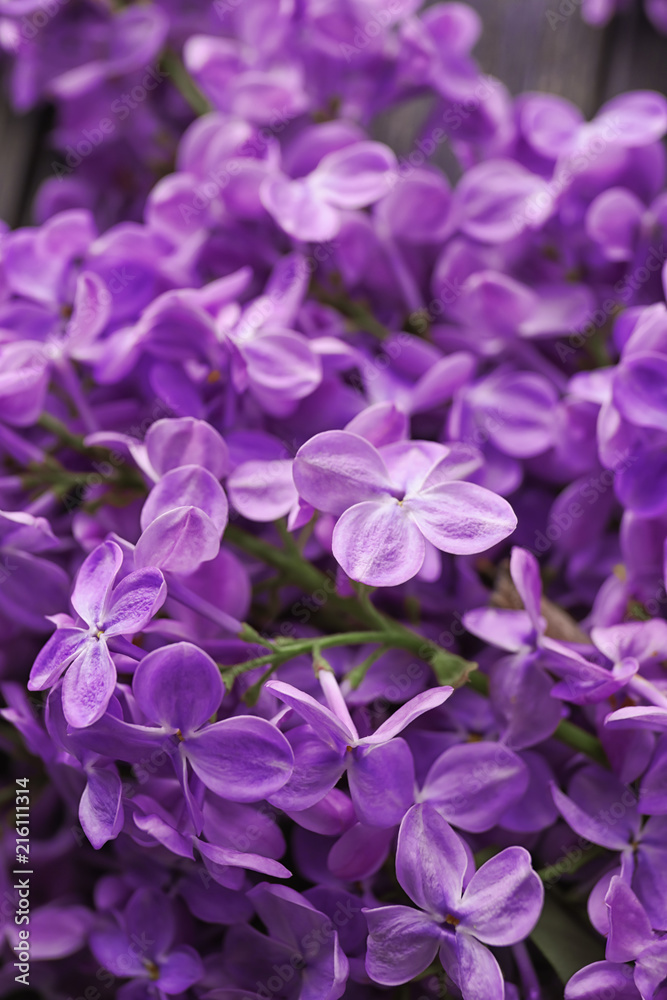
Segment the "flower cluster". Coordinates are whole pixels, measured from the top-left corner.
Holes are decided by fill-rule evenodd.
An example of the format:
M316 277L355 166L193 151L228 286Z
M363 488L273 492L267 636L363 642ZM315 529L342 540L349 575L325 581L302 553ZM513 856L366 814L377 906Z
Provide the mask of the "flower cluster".
M3 885L3 996L20 982L48 1000L382 1000L551 1000L662 1000L667 980L667 305L666 99L653 91L620 95L587 122L575 106L550 94L511 95L470 57L481 26L469 6L396 0L217 0L214 4L0 1L0 43L13 53L13 99L24 108L45 97L56 102L61 168L37 194L37 226L1 233L0 265L0 741L9 754L8 779L30 782L30 849L19 857L5 834L3 877L31 861L30 935L21 935L15 873ZM381 112L420 107L420 136L403 156L376 139ZM445 148L458 165L456 183L433 164Z

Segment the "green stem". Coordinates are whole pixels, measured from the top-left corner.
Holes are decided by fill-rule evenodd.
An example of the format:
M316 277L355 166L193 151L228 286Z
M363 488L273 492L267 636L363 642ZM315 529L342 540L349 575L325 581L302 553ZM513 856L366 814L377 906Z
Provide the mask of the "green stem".
M161 62L163 70L170 78L176 88L198 116L204 115L212 110L210 103L199 89L185 68L179 56L173 51L168 49L163 54Z
M82 453L90 454L91 450L85 446L83 436L71 432L67 426L61 421L48 412L43 412L38 420L38 425L59 439L61 443L72 450Z
M229 525L224 538L255 558L281 571L290 582L301 588L304 592L313 594L322 593L323 601L312 610L313 614L334 613L335 620L332 624L332 630L340 627L340 622L349 620L373 630L380 628L391 633L393 645L409 650L431 666L441 684L463 685L469 673L476 669L476 665L444 650L423 636L380 612L371 602L367 592L363 600L356 597L342 597L336 593L334 581L303 558L300 553L288 552L244 531L235 525Z
M315 637L299 640L282 645L274 652L227 667L222 668L223 677L234 677L253 669L285 661L306 653L311 653L316 650L348 645L360 645L378 643L405 648L405 641L399 633L394 634L387 632L358 631L326 636Z
M560 863L556 863L537 870L537 873L543 882L552 883L558 880L564 875L572 874L596 858L602 856L605 852L604 848L594 845L587 850L583 852L579 858L571 861L565 856L563 860L569 861L566 869L563 868Z
M607 758L601 743L597 738L583 729L567 720L561 720L553 735L561 742L586 755L605 767L610 767Z
M320 648L345 644L380 643L410 650L432 667L440 683L460 686L467 682L480 693L488 696L488 677L476 670L476 665L460 657L448 653L422 636L385 615L372 605L367 594L365 603L357 598L342 597L336 593L331 579L303 558L283 550L231 524L224 535L227 540L250 555L282 572L287 579L306 593L322 591L326 594L326 604L338 616L344 616L366 627L369 631L341 633L317 639ZM567 720L562 720L553 734L562 742L604 766L608 764L602 745L596 737ZM240 673L255 666L268 665L274 662L275 654L226 669ZM315 640L310 639L291 644L290 649L301 644L300 652L309 652ZM287 647L282 645L279 656L283 657Z
M351 670L345 675L350 684L353 689L357 689L360 685L371 667L391 646L387 644L383 644L369 654L362 663Z
M369 309L361 303L351 300L342 292L329 292L317 284L314 289L315 297L322 303L330 306L347 318L353 321L358 329L371 334L380 340L384 340L390 336L390 330L377 320Z
M280 518L275 522L276 528L279 534L287 552L292 555L301 556L301 551L296 541L288 529L284 518Z

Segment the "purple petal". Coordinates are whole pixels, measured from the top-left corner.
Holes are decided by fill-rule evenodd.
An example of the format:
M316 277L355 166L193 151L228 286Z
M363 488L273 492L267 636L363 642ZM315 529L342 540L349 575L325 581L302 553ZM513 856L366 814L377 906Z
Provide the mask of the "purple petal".
M281 175L264 179L260 188L260 197L263 205L283 230L291 236L304 241L323 242L333 239L340 229L341 219L339 212L324 201L307 181L303 180L292 181Z
M643 707L631 707L623 708L611 713L605 718L605 726L612 728L636 728L652 730L662 730L667 729L667 709L650 706Z
M351 579L373 586L396 586L409 580L418 573L424 561L425 549L423 537L418 527L407 515L407 511L394 500L375 500L355 504L340 517L334 530L332 541L333 554L343 569Z
M30 341L8 343L0 348L0 419L11 425L21 427L31 426L37 421L44 407L44 402L49 382L49 361L43 344Z
M396 156L388 147L376 142L359 142L327 154L321 161L309 179L312 189L325 201L340 208L357 209L371 204L389 192L395 179Z
M521 131L527 142L542 156L552 160L562 151L567 151L582 122L582 115L578 108L559 96L543 93L524 95L519 102Z
M174 469L164 475L148 496L141 513L141 526L143 531L159 516L176 508L182 507L195 506L207 514L220 534L224 531L228 517L228 504L223 488L212 474L200 466L190 465Z
M490 693L493 708L504 724L503 742L514 750L518 750L535 745L553 734L561 718L561 703L550 695L554 681L538 666L540 653L520 653L513 656L505 657L493 665L491 676Z
M328 836L340 836L350 829L355 823L355 813L349 796L339 789L332 788L325 796L313 805L305 809L299 810L285 810L288 816L292 819L301 827L312 832ZM272 795L270 800L273 805L275 800Z
M218 668L213 660L200 648L187 642L181 642L150 652L139 664L133 677L133 691L139 705L148 719L170 730L178 730L185 735L189 735L207 722L217 711L224 695L224 685Z
M106 612L103 624L103 630L106 636L123 635L132 635L141 631L158 611L166 599L167 589L162 573L157 568L148 568L133 572L124 578L116 588L112 591L110 605Z
M605 129L613 129L614 140L618 145L629 148L647 145L662 138L667 128L667 101L663 95L653 91L637 90L622 94L605 103L596 116L595 124L601 126L603 137Z
M456 934L456 947L458 962L458 978L464 1000L505 1000L505 986L503 976L497 961L491 952L471 934L461 931Z
M229 455L226 443L217 431L207 422L189 417L157 420L146 433L145 444L150 462L156 473L161 476L178 467L195 465L202 467L212 473L215 479L221 479L229 470Z
M319 510L339 516L348 508L363 501L377 499L390 493L392 487L385 464L376 449L362 437L345 431L326 431L314 436L300 448L295 459L293 472L295 485L301 497Z
M501 610L493 608L477 608L464 613L462 621L468 631L496 647L512 652L517 652L524 647L530 647L534 640L534 626L527 612L522 610Z
M476 446L461 442L456 442L447 446L447 453L430 471L422 486L424 490L437 485L455 480L464 480L482 468L484 464L484 457Z
M642 998L650 997L654 1000L664 1000L665 994L665 982L667 978L667 948L664 939L653 941L646 946L642 952L640 961L635 964L634 971L635 984L640 992Z
M257 522L267 522L276 520L288 514L298 501L298 495L292 475L292 460L278 460L276 461L248 461L241 464L232 472L227 481L227 489L230 501L234 509L244 517Z
M353 881L367 878L379 871L386 860L389 853L390 846L395 834L395 828L391 827L385 830L356 823L339 838L330 851L327 860L327 867L334 876L345 881Z
M98 336L104 329L109 319L110 313L111 294L104 281L96 273L84 271L79 274L75 289L72 315L68 324L66 333L68 353L75 358L86 359Z
M115 768L111 769L92 768L88 774L88 781L79 804L79 819L84 832L95 849L99 849L108 841L116 838L123 826L122 791L121 780Z
M449 401L457 390L470 380L477 366L475 356L465 351L458 351L439 360L425 372L412 389L410 397L410 413L418 413L430 410Z
M385 742L400 734L405 728L422 715L440 706L446 702L453 692L453 688L449 686L443 686L420 693L402 706L371 735L362 739L360 743L366 746L373 745Z
M464 482L449 482L431 487L418 495L405 500L404 506L408 508L425 537L442 551L457 554L472 554L484 551L511 534L516 527L517 519L509 503L503 498L480 486Z
M386 465L392 483L396 489L395 496L400 497L404 493L416 493L422 488L432 470L449 457L450 449L436 442L405 440L390 444L382 448L380 453ZM450 479L459 477L445 475L443 478ZM475 457L479 459L481 455L477 452ZM473 463L472 470L477 466Z
M624 850L637 834L639 822L634 794L612 775L600 768L591 766L583 769L575 776L570 787L571 798L567 796L556 787L552 786L554 801L562 816L574 831L594 843L612 850Z
M43 690L49 688L56 682L73 658L79 654L82 646L87 640L88 634L84 629L66 627L57 629L40 651L34 663L30 673L30 678L27 685L29 690Z
M245 716L228 719L214 724L189 737L186 742L186 754L194 772L208 788L225 798L241 802L258 801L278 791L288 780L293 767L294 760L291 748L282 733L272 724L261 718Z
M152 839L148 846L154 846L153 841L166 847L171 853L183 858L195 859L192 843L192 833L196 827L187 821L184 825L185 834L180 833L173 827L174 819L153 800L147 796L135 795L133 801L135 808L132 818L136 828L146 834Z
M99 721L76 734L81 744L94 752L107 757L144 765L148 763L152 764L154 760L166 760L170 754L175 753L180 743L175 735L166 733L161 729L135 725L123 721L108 712Z
M82 906L66 906L55 903L37 906L30 914L30 929L35 938L30 938L30 948L31 958L35 961L48 961L54 959L61 959L74 954L84 947L91 928L91 911ZM19 944L18 933L20 927L9 927L7 932L11 945Z
M361 823L370 826L385 828L398 825L414 801L414 765L410 749L403 739L396 739L379 746L355 748L350 755L348 774L350 793L357 817Z
M521 832L535 832L552 826L558 815L550 790L550 784L554 777L552 770L546 760L538 753L531 751L522 751L521 757L529 773L529 784L523 797L506 811L499 820L499 824L506 829Z
M282 681L268 681L264 689L272 693L301 716L313 729L321 739L335 749L340 749L355 742L355 735L345 727L328 707L322 705L311 696L295 687Z
M651 924L645 910L628 884L616 875L611 881L605 900L609 913L609 932L605 955L608 959L615 962L634 961L653 938Z
M603 254L609 261L628 261L632 260L639 237L641 221L646 207L634 193L624 188L611 188L596 197L589 207L585 222L587 233L591 239L598 243Z
M136 954L137 949L133 947L126 932L115 924L104 929L94 930L89 939L90 948L95 958L103 968L115 976L125 977L132 976L144 976L146 971L140 956Z
M522 797L528 785L528 771L521 758L501 744L480 742L453 746L440 755L429 771L420 798L431 803L450 823L466 831L479 832L491 829L510 806Z
M553 416L558 400L558 395L552 383L540 375L528 372L498 372L468 391L468 398L475 407L480 425L489 439L503 454L518 458L533 457L544 452L554 444L557 427ZM554 311L543 304L548 316L552 316ZM524 322L521 327L523 333L529 323ZM532 326L536 326L536 317L532 316Z
M641 1000L641 996L633 980L632 969L628 966L605 961L600 961L587 966L577 972L569 981L565 989L565 1000L597 1000L601 997L607 995L616 1000Z
M134 939L145 940L147 930L150 929L150 948L143 955L154 960L161 957L169 948L175 936L175 922L173 910L166 897L156 889L146 887L137 889L130 898L125 911L125 922L128 934Z
M433 961L438 951L440 930L431 917L405 906L386 906L381 908L364 910L369 929L366 959L366 969L372 980L383 985L393 986L407 982L423 972Z
M116 671L105 641L101 639L90 638L68 669L63 684L63 710L68 723L76 728L83 728L91 725L102 717L114 692L116 681Z
M109 540L96 547L85 559L77 575L71 597L72 606L82 619L89 625L101 625L111 589L123 562L122 551L115 542Z
M663 736L658 742L648 768L646 769L641 782L639 794L639 807L642 814L657 815L667 813L667 737Z
M613 394L614 402L622 416L637 426L667 430L667 359L664 355L653 352L632 354L617 368L613 385Z
M654 517L663 514L667 508L667 454L663 447L643 448L639 446L632 456L632 462L624 465L615 473L615 492L622 505L644 518Z
M37 632L51 631L46 616L53 614L66 605L70 586L69 577L61 567L29 552L12 549L4 549L1 557L5 573L11 576L11 586L0 586L0 611L8 620Z
M196 506L186 506L167 511L150 523L139 539L135 549L135 564L141 568L152 566L182 574L194 573L202 563L215 558L220 550L220 532L209 516Z
M530 854L522 847L509 847L490 859L474 874L465 891L457 913L461 920L461 926L485 944L502 946L514 944L524 939L531 933L540 915L544 897L544 886L539 876L532 868Z
M666 847L667 839L667 816L655 816L649 818L641 832L640 845L636 853L636 863L632 882L634 890L647 912L653 927L660 928L667 926L667 867L665 863L667 852Z
M201 959L193 947L185 945L172 950L160 964L159 986L160 990L168 995L180 994L204 977L205 970Z
M271 796L271 804L287 811L300 811L310 808L322 800L325 795L333 789L345 770L345 759L341 750L330 746L318 733L309 726L298 726L287 732L286 736L294 755L294 768L287 783L278 791Z
M291 877L291 872L276 860L254 853L245 853L232 848L223 847L208 843L194 837L194 842L202 855L216 866L224 867L229 866L255 871L278 878L287 878Z
M540 614L540 609L542 590L539 565L535 557L525 549L514 547L511 552L510 563L510 571L513 582L536 631L542 631L542 620Z
M460 905L464 877L468 863L468 858L464 845L449 825L430 804L412 806L403 820L399 833L396 861L396 875L399 882L410 898L423 909L440 916L455 913Z
M248 375L253 392L266 412L276 416L282 416L292 411L294 402L310 395L322 382L322 362L303 335L287 330L264 332L241 346L241 350L247 366Z
M346 425L345 430L364 438L377 448L406 438L408 430L408 416L392 402L386 401L368 406L357 415Z
M492 160L471 167L464 175L454 192L453 213L465 235L485 243L502 244L515 238L526 228L539 226L551 213L553 206L553 197L543 179L510 160Z

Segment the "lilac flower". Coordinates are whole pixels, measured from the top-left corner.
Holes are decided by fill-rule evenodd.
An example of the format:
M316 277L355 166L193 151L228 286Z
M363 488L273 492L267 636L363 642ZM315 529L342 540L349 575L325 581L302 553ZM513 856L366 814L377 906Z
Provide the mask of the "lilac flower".
M566 795L552 785L554 800L561 814L575 832L594 843L619 852L622 877L631 885L656 927L663 927L667 919L665 884L666 879L664 837L666 822L662 815L652 816L642 824L635 794L613 775L596 766L591 765L581 769L573 778Z
M285 232L297 239L305 241L322 242L333 239L340 230L342 219L341 210L360 209L378 200L389 191L394 181L395 157L391 150L379 143L355 143L327 154L312 172L305 177L292 180L280 175L265 179L259 192L264 205Z
M549 690L549 697L555 696L584 704L603 700L626 686L640 666L635 659L620 657L611 671L587 660L565 643L546 636L546 621L541 614L541 585L537 560L530 552L517 548L513 548L509 567L512 579L524 604L524 610L476 609L465 613L464 623L471 632L516 655L511 659L507 658L494 671L498 704L501 709L529 723L530 721L520 709L517 714L512 708L515 684L532 686L533 694L542 703L541 720L533 719L538 727L541 721L548 725L557 716L554 703L549 704L547 697L549 683L541 668L546 668L563 679ZM601 633L598 641L604 642Z
M40 652L32 668L28 685L30 690L43 690L52 686L66 669L63 689L63 706L66 719L74 727L86 727L97 721L104 713L111 698L116 684L116 669L107 645L110 638L133 636L145 627L166 599L166 587L161 572L152 568L140 570L130 574L114 585L122 564L122 551L114 541L108 541L99 546L87 557L78 573L71 599L72 605L78 616L77 622L66 616L56 616L56 631Z
M565 1000L597 1000L603 991L612 991L611 995L620 1000L642 1000L641 995L634 982L632 969L629 965L607 961L600 961L587 966L577 972L569 981L565 990Z
M115 976L133 979L118 990L118 996L125 1000L153 996L161 1000L166 996L181 994L203 977L204 966L197 952L189 945L173 946L177 925L169 898L157 890L146 888L137 890L128 901L121 918L117 920L112 919L92 933L90 941L92 950L98 962Z
M317 435L299 450L295 459L294 478L300 496L316 508L339 517L332 538L333 553L350 578L375 586L394 586L412 578L423 567L428 543L443 551L464 554L483 551L511 534L517 522L508 502L481 487L457 480L477 467L478 459L471 449L439 446L428 442L401 442L379 450L358 435L344 431L330 431Z
M566 1000L585 1000L599 994L600 989L615 988L616 995L637 1000L641 997L659 997L667 970L667 948L661 935L654 932L647 914L636 895L622 877L613 875L604 902L608 910L609 926L606 949L606 961L583 968L572 977L567 985L565 993ZM627 962L635 962L634 969L629 966Z
M487 862L475 873L469 872L469 857L458 837L431 806L421 805L412 808L404 818L399 835L396 860L397 878L407 894L420 909L396 905L364 910L370 927L366 968L372 979L385 985L395 985L406 982L423 972L438 954L446 970L459 985L466 1000L484 997L490 1000L501 1000L505 996L503 976L496 959L486 946L515 944L530 934L540 914L544 893L541 881L531 867L529 853L520 847L507 848Z
M69 733L63 710L62 685L58 684L50 692L47 704L46 726L50 736L66 753L79 762L87 781L79 800L78 815L80 824L93 847L97 849L118 836L123 826L124 814L122 799L122 784L115 763L88 751L77 732Z
M14 512L0 512L0 613L5 620L41 633L48 628L44 616L55 613L66 601L68 585L67 576L60 566L43 557L42 553L57 550L59 543L48 521L44 518L18 511Z
M286 735L294 752L295 765L293 774L283 789L270 799L273 803L287 810L303 810L321 800L347 771L353 805L360 821L373 826L388 827L398 823L413 801L414 772L411 754L405 742L397 736L416 718L445 702L453 692L451 686L424 692L409 701L369 736L360 738L332 671L324 669L318 674L327 703L324 707L308 694L283 681L269 681L265 688L300 715L306 724L287 731Z
M363 0L340 3L262 0L162 1L140 7L0 0L0 35L15 108L54 105L53 176L38 190L31 227L0 226L0 571L0 737L17 791L0 818L17 827L6 871L31 868L30 987L43 996L89 996L91 970L123 1000L192 996L217 1000L378 1000L406 980L406 995L436 996L443 983L424 971L439 954L448 988L466 1000L517 1000L547 993L561 940L544 934L555 913L581 964L564 989L567 1000L662 998L666 981L667 625L664 558L667 541L667 364L665 136L667 98L649 90L615 96L590 120L557 94L510 94L502 82L483 75L470 55L484 25L466 4ZM14 917L25 897L7 881L0 994L13 993L27 947ZM376 140L406 102L430 109L402 157ZM558 872L568 884L533 934L543 894L533 862L547 882ZM590 0L583 14L601 21L622 6L620 0ZM562 838L595 842L608 856L595 859ZM646 0L650 18L664 26L665 0ZM599 937L590 943L579 920L584 907ZM475 872L474 851L500 850ZM444 142L454 174L439 170ZM506 574L501 543L514 540Z
M247 894L270 935L266 937L248 925L239 925L227 935L224 952L233 985L240 988L232 994L259 1000L276 980L286 987L289 995L305 1000L309 997L336 1000L344 994L350 966L339 941L339 935L330 919L299 893L285 886L260 883ZM227 1000L228 990L214 990L210 1000ZM289 975L275 975L281 970L289 970Z
M228 521L228 504L224 490L212 473L198 465L184 465L167 471L152 490L143 507L140 521L142 532L135 549L135 562L140 567L156 567L181 573L192 573L204 562L214 559L219 552L220 540Z
M233 801L246 802L258 801L278 791L290 777L293 764L292 750L280 731L264 719L248 715L229 718L210 724L222 701L224 687L218 667L201 649L187 642L179 642L150 653L140 661L133 679L133 692L138 706L149 725L138 725L123 721L109 712L85 733L85 745L99 753L133 762L140 762L166 747L187 802L197 833L201 831L203 824L201 809L191 788L190 769L209 790Z

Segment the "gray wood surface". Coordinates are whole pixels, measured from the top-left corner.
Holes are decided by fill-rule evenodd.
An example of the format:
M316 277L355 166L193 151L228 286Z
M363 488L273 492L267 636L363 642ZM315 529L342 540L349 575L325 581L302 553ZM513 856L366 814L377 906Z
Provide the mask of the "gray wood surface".
M609 97L629 89L649 88L667 92L667 38L655 31L643 14L641 0L633 0L629 11L613 20L605 29L593 29L582 21L578 0L468 0L483 18L484 30L475 54L483 70L504 82L513 94L528 90L545 90L575 101L589 117ZM14 115L5 98L0 98L0 217L13 226L30 222L29 206L34 185L36 164L43 160L48 144L43 133L43 116L37 113L26 116ZM380 119L374 131L401 154L409 151L427 111L427 103L411 102ZM447 170L448 151L443 148L437 158ZM568 16L558 12L573 7Z
M0 218L13 227L26 221L29 215L27 203L36 162L40 154L42 117L38 112L19 116L11 110L4 96L0 101Z
M514 94L524 91L539 90L555 93L575 102L589 117L598 107L605 67L606 31L592 28L582 21L578 5L568 17L558 13L562 0L472 0L471 4L483 18L484 30L475 52L484 71L498 77ZM559 18L557 22L547 17L549 13Z

